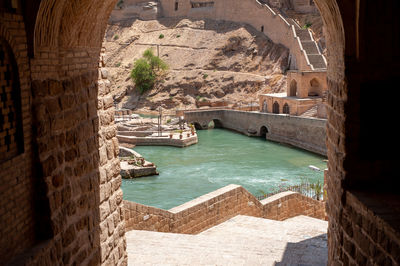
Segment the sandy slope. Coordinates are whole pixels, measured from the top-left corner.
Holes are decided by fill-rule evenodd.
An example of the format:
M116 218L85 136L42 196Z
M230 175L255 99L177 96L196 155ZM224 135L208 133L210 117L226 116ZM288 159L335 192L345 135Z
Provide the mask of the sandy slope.
M212 101L226 101L244 104L256 101L259 93L284 91L286 84L286 78L284 74L287 66L288 50L283 46L274 44L265 36L247 25L229 22L206 20L193 21L186 19L162 19L158 20L144 21L136 20L130 27L109 26L104 44L106 48L106 64L109 72L113 90L120 107L134 108L140 111L153 110L159 106L170 109L195 107L195 99L206 99ZM145 49L152 47L157 55L157 45L159 45L159 55L169 65L169 69L165 75L157 84L153 90L141 96L135 91L133 83L129 77L134 61L140 57ZM161 33L164 37L160 38Z

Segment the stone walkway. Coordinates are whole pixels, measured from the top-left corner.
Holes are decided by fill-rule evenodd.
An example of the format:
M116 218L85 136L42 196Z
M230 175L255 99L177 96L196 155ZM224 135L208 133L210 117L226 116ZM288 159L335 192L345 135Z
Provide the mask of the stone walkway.
M133 230L126 233L127 242L128 260L128 265L327 265L327 222L304 216L299 216L283 221L278 221L239 215L229 220L197 235L190 235Z

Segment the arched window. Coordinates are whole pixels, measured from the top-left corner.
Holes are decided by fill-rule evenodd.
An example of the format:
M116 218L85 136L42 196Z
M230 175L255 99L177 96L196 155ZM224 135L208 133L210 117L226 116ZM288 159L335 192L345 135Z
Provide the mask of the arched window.
M292 80L290 84L289 92L289 96L297 96L297 84L296 80Z
M177 11L179 6L179 4L176 0L175 5L175 11Z
M283 107L283 113L286 114L290 114L290 109L288 104L286 102Z
M279 114L279 104L276 102L274 102L273 107L273 113L275 114Z
M321 92L320 84L316 78L313 78L310 82L310 88L308 94L308 96L320 96Z
M261 32L264 32L264 26L261 26Z
M267 103L265 99L263 102L262 111L266 113L268 112L267 105Z
M22 123L21 102L19 78L17 65L12 51L9 45L4 39L0 38L0 118L0 162L10 159L23 152L24 146L23 140Z

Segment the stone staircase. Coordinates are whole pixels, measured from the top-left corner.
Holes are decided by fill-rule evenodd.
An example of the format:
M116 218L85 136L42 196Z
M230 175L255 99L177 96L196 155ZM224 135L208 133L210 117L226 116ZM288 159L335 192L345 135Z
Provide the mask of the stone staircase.
M307 29L303 29L298 27L298 25L294 25L296 35L300 38L300 42L308 58L309 62L313 67L314 70L326 70L327 66L324 57L321 53L309 30Z
M312 107L300 115L302 117L315 117L317 116L318 106L314 106Z
M126 233L128 258L128 265L327 265L327 222L305 216L299 216L281 221L238 215L225 222L211 228L196 235L165 233L147 231L133 230Z
M319 48L317 44L313 38L311 32L307 29L301 28L299 24L294 20L286 15L279 7L281 2L277 0L270 0L269 3L265 0L255 0L257 1L273 10L276 14L280 14L285 20L288 23L293 27L294 31L295 37L299 37L300 42L302 47L305 52L307 58L312 70L316 70L320 71L322 70L326 70L327 66L326 61Z

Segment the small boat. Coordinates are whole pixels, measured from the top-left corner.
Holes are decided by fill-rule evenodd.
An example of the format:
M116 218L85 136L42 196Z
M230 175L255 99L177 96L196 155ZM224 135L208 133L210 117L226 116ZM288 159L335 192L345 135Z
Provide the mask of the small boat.
M317 167L312 165L309 165L309 168L312 170L317 171L321 171L320 168Z

